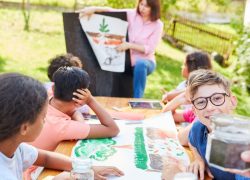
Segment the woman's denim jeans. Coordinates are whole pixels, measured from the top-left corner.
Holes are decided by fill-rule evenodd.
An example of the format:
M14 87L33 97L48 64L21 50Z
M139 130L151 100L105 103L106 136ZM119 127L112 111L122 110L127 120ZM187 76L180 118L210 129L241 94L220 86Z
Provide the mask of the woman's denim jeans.
M154 70L156 66L156 65L153 61L144 59L138 59L134 67L133 74L133 97L136 98L142 98L144 94L144 92L146 85L146 81L147 75L151 74Z

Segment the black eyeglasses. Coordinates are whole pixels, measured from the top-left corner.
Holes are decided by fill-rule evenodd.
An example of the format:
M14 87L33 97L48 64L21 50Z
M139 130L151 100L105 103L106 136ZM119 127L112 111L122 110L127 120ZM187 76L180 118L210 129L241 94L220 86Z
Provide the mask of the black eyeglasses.
M208 103L208 98L212 104L216 106L220 106L224 104L225 102L225 96L229 96L228 97L230 96L225 93L215 93L210 96L208 97L200 97L195 99L191 101L195 108L199 110L202 110L206 108Z

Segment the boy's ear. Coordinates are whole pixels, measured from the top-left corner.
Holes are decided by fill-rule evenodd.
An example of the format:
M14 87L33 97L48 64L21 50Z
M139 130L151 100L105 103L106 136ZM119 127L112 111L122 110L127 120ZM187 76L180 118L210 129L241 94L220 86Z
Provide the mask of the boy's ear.
M20 128L20 131L21 135L25 136L27 134L29 127L28 123L23 123Z
M196 116L197 116L196 111L196 110L193 104L192 105L192 110L195 115Z
M54 94L54 88L55 86L53 82L52 87L52 91Z
M232 108L233 109L235 109L237 106L238 100L237 102L237 97L233 95L231 95L230 100L231 98Z

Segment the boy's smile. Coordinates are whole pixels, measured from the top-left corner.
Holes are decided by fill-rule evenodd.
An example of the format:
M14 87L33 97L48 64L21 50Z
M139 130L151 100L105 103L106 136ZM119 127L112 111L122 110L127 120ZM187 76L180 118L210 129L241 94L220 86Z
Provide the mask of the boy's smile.
M227 95L230 93L226 92L222 85L219 85L216 84L212 85L206 85L200 86L192 99L197 101L193 101L194 110L194 111L196 115L203 124L208 127L209 131L211 122L210 120L210 116L223 113L226 114L230 114L235 107L236 105L236 100L234 96ZM199 108L200 103L204 103L204 106ZM196 99L201 97L205 97L199 101L201 99ZM221 101L219 102L215 105L217 100ZM198 108L198 110L194 105L194 103ZM205 104L206 102L203 101L207 101L206 107ZM214 98L213 100L211 99Z

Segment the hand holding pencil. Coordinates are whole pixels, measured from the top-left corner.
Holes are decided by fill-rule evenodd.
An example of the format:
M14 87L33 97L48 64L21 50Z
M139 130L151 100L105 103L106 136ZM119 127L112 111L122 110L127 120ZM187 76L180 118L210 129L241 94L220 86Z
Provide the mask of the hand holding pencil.
M168 94L168 90L167 92L164 88L161 88L161 92L163 93L162 98L162 100L161 101L165 104L169 103L168 102L167 98Z

